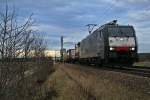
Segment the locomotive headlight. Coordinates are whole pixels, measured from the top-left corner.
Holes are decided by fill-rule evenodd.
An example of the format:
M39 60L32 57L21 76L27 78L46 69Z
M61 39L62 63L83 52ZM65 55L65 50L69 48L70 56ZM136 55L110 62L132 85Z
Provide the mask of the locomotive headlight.
M133 51L136 49L133 47L130 49Z
M110 47L110 51L114 50L114 48L112 47Z
M119 39L122 41L125 39L121 38Z

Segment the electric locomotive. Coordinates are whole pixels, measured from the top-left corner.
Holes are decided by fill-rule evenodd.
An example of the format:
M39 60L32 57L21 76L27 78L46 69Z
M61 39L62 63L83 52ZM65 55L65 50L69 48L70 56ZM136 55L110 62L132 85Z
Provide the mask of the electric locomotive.
M138 53L138 47L137 40L135 32L134 27L130 25L119 25L117 24L117 20L115 20L111 22L103 25L97 29L92 33L88 35L85 39L82 40L78 46L79 49L77 54L79 54L78 57L80 62L88 63L92 63L99 64L111 62L125 62L131 64L133 64L138 58L137 51Z

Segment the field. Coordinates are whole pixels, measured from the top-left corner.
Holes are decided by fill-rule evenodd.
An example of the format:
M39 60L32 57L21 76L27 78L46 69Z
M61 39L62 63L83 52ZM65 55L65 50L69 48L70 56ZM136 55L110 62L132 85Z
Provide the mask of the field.
M133 65L140 67L145 67L150 68L150 62L148 61L144 61L142 62L138 62Z
M87 68L80 65L62 64L56 64L55 67L57 69L55 73L53 73L51 77L47 80L46 85L48 88L53 87L56 91L57 95L54 96L52 100L149 100L150 96L150 79L146 77L143 77L129 74L118 72L102 70L99 69L99 70L91 68Z
M94 68L84 65L71 64L59 63L55 63L54 66L52 61L48 59L41 60L40 58L39 60L35 59L37 60L20 61L16 61L4 63L0 63L1 69L1 79L0 84L1 86L0 93L1 91L0 100L149 100L150 96L150 78L136 75L128 73L118 72L111 70L107 70L99 68ZM3 69L1 68L5 68L5 70ZM6 72L8 73L3 73Z

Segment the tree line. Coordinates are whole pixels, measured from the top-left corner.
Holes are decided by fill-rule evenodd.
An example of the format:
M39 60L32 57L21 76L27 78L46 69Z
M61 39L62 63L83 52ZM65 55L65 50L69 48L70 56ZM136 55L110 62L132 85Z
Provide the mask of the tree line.
M41 57L45 56L46 45L43 37L42 39L41 37L38 32L38 31L33 30L34 22L34 21L32 18L33 14L32 14L26 19L22 25L18 20L17 16L16 11L15 9L11 10L10 9L6 3L6 5L5 10L1 11L0 14L0 57L1 59L12 58L25 57L23 58L34 57Z

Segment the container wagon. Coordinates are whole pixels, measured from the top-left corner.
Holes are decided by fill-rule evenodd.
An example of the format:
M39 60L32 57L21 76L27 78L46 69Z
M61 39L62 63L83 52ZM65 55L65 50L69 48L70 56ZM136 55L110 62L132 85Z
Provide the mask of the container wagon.
M67 57L66 62L70 63L74 63L75 61L75 49L71 49L67 50Z

